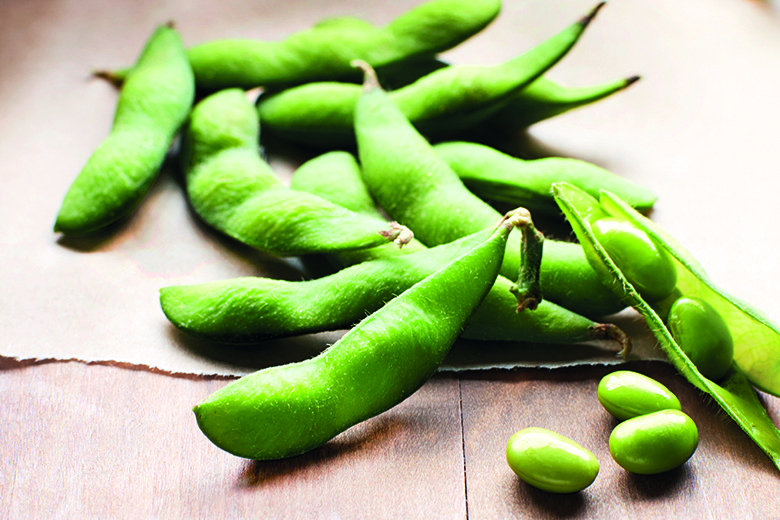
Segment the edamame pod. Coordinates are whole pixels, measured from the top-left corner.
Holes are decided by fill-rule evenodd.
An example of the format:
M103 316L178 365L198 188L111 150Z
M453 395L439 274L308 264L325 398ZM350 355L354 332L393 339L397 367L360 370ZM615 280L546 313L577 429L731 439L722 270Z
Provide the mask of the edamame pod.
M376 82L369 69L364 93L358 100L355 116L355 127L363 176L370 193L390 217L408 226L422 243L432 246L449 242L479 230L491 227L501 216L496 210L470 192L446 163L436 155L428 141L416 130ZM582 315L597 318L624 308L611 292L601 284L578 245L547 240L542 261L541 280L545 298ZM519 237L511 237L501 270L502 274L512 280L520 270Z
M517 58L495 66L454 66L441 68L400 89L390 92L389 96L414 126L426 137L439 137L470 128L499 110L517 93L560 60L574 46L602 4L598 5L591 13L561 32ZM263 128L292 141L319 147L353 146L355 141L353 126L355 105L362 89L358 84L327 82L323 83L311 83L259 98L258 111Z
M602 277L605 284L610 287L625 301L629 302L647 320L649 327L674 366L696 387L710 396L750 437L770 458L780 469L780 433L768 416L751 385L775 396L780 395L780 329L759 311L716 287L695 259L675 240L661 228L614 195L604 191L598 200L565 182L553 186L556 199L572 226L596 272ZM659 302L647 302L611 258L592 230L592 222L603 218L613 218L630 224L645 233L672 258L677 274L676 286L671 295ZM723 319L733 340L734 355L731 367L717 383L704 376L680 346L669 329L665 319L672 304L681 297L694 297L705 301L715 309Z
M569 343L605 339L613 339L621 343L623 356L630 351L630 340L619 328L611 324L599 324L545 300L529 317L510 312L513 303L507 288L511 287L511 282L500 275L494 287L469 320L462 334L464 338L484 340L513 341L519 340L558 343ZM366 187L361 175L359 166L351 154L340 151L331 151L306 162L293 173L290 187L318 195L353 210L379 219L383 218ZM405 255L426 248L415 239L402 249L385 246L346 252L338 252L328 256L337 258L337 263L341 268L375 260ZM589 270L587 263L570 262L566 266L571 274L577 276L577 267L582 266ZM442 253L463 240L458 240L449 245L445 244L434 248ZM575 244L566 244L566 251L573 250L582 255L582 250ZM391 269L382 268L376 276L384 278ZM556 256L559 262L567 255L559 249ZM358 296L349 296L350 290L339 295L350 300ZM425 255L415 255L414 263L424 260ZM333 303L330 307L341 308L345 304ZM412 269L402 268L395 271L412 272Z
M519 93L505 107L490 118L485 124L506 129L517 129L526 128L536 123L562 114L569 111L598 101L624 90L639 80L639 75L601 84L582 87L570 87L562 85L544 76L539 78Z
M376 311L390 299L436 271L486 238L491 230L484 230L459 240L420 252L363 262L318 279L295 282L253 277L238 278L193 285L164 287L160 291L160 304L167 318L178 328L189 334L223 342L250 342L279 337L350 328L367 314ZM516 312L517 301L510 291L513 282L499 276L490 291L467 321L461 336L470 339L568 344L603 339L616 339L626 351L630 345L622 331L613 325L596 323L547 301L542 301L534 311Z
M224 233L254 248L281 256L354 249L376 246L398 238L408 239L403 228L363 217L319 197L291 190L285 186L258 153L258 121L252 104L240 89L228 89L207 97L194 108L184 137L181 155L188 197L196 213L209 224Z
M237 456L254 459L277 459L306 452L324 443L353 425L391 408L411 395L429 379L445 357L464 323L495 281L509 232L527 217L527 212L507 215L488 237L459 257L402 293L362 321L332 346L317 356L306 361L265 369L235 381L213 394L194 408L198 426L216 446ZM458 297L452 298L453 291L457 291Z
M377 68L402 61L435 54L450 49L482 30L498 15L501 7L500 0L431 0L416 7L401 15L382 28L353 18L340 18L335 22L319 24L311 29L296 33L280 41L232 40L216 40L192 47L187 52L199 90L212 91L234 87L249 89L260 86L268 88L314 81L333 80L354 76L355 71L350 64L353 59L362 59Z
M535 214L558 215L560 211L552 194L552 183L557 182L568 182L596 197L602 188L615 193L641 212L651 209L657 198L652 191L589 162L572 158L553 157L531 160L516 158L485 145L466 142L445 142L434 145L435 152L455 171L466 186L482 199L509 203L513 205L525 207Z
M179 36L171 25L159 26L145 46L133 70L120 92L113 124L109 135L97 148L68 190L56 219L54 230L69 235L81 235L94 232L113 223L132 212L144 198L154 181L175 135L186 118L194 99L194 79Z

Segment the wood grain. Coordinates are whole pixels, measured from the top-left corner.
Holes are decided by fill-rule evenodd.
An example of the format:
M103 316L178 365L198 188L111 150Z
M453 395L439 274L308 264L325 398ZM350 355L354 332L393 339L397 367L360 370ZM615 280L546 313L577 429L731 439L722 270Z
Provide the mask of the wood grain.
M684 411L692 417L699 429L700 443L695 455L680 469L654 476L631 475L613 462L608 449L608 436L617 422L597 403L596 390L600 377L615 369L599 366L546 370L520 370L508 372L481 372L462 376L462 385L468 513L469 519L520 518L722 518L725 511L728 518L778 518L780 476L767 457L714 404L705 402L691 386L668 365L660 362L637 362L627 366L659 380L677 395ZM600 472L594 484L579 494L555 495L536 490L516 478L505 462L506 443L517 430L532 426L544 427L571 438L593 452L600 462ZM775 423L780 415L780 400L768 397L766 402Z
M143 371L77 363L50 363L0 371L0 449L0 518L341 518L465 518L462 448L457 381L446 376L434 378L419 392L393 410L353 428L309 454L281 461L252 462L237 458L216 448L200 433L190 410L194 404L225 384L225 380L175 377Z
M305 455L281 461L255 462L237 458L216 448L199 432L190 410L193 405L228 382L224 379L173 376L136 369L78 363L21 364L7 361L0 373L0 518L292 518L387 519L628 518L778 518L780 475L760 450L713 405L705 402L670 366L657 362L635 363L629 366L663 382L676 393L700 430L700 446L692 459L680 469L658 476L635 477L619 468L610 458L606 441L616 422L595 401L597 381L612 368L597 366L550 370L481 371L437 375L408 400L392 410L345 432L324 446ZM509 470L504 457L506 442L513 432L531 425L553 429L578 441L596 454L602 466L595 484L579 494L551 495L525 485ZM780 415L780 399L764 397L775 423Z

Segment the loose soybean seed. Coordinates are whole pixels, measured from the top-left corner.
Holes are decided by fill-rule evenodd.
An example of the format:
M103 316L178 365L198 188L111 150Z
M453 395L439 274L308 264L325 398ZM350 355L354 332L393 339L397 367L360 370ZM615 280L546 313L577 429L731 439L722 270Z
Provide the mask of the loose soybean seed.
M530 485L543 490L556 493L573 493L583 490L594 481L599 471L599 462L591 452L572 440L555 432L542 428L530 427L519 431L510 438L506 451L507 462L516 475Z
M600 381L597 391L597 397L602 406L612 415L620 420L624 420L662 410L670 409L681 410L680 402L672 392L658 381L637 372L625 370L619 370L606 375Z
M611 455L618 464L629 472L640 474L656 474L671 470L685 463L694 453L698 445L698 433L696 425L689 416L678 410L662 410L627 420L616 426L609 438L609 447Z

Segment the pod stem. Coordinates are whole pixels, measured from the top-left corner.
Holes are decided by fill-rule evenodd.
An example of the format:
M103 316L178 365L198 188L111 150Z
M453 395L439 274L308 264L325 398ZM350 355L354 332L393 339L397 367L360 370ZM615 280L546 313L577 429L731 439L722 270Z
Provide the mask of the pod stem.
M632 349L632 345L629 336L621 329L617 325L606 323L604 324L599 324L591 328L592 334L592 338L595 340L614 340L619 342L622 348L617 354L626 360Z
M542 293L540 275L544 238L543 234L536 229L533 223L530 212L521 207L524 213L520 213L523 217L522 221L515 225L522 233L521 250L521 266L519 270L517 282L512 285L510 290L517 300L517 313L526 310L535 310L542 299Z
M363 88L363 92L369 92L375 90L382 89L375 71L369 63L359 59L355 59L349 63L353 67L361 69L364 75Z
M91 71L91 77L102 79L106 81L119 90L121 88L126 78L126 71L116 71L101 69Z
M383 230L379 231L380 235L395 243L400 248L409 243L414 238L413 232L408 228L396 222L390 222L390 230Z

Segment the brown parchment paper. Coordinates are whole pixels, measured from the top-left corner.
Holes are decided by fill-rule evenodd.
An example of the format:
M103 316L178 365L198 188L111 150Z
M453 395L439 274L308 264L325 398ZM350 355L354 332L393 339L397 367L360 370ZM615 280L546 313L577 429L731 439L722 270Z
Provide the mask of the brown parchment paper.
M157 24L174 19L187 46L215 38L280 39L330 16L355 15L381 25L420 2L412 0L385 2L294 0L171 1L105 2L94 0L28 0L0 2L0 337L0 356L22 360L59 359L121 363L183 374L242 374L263 366L310 356L338 338L339 332L273 341L249 347L225 347L191 339L175 330L159 310L159 287L251 275L298 279L306 275L301 259L277 259L253 251L203 226L189 209L176 176L167 165L149 196L134 215L96 238L62 239L51 229L66 189L110 127L117 95L112 85L89 77L92 69L130 65ZM652 216L692 251L720 285L764 310L771 318L780 319L777 225L778 205L778 127L780 116L780 22L767 5L746 0L620 0L607 5L572 52L550 74L555 80L581 86L640 73L642 80L622 94L533 127L524 146L537 153L570 156L590 160L655 190L660 199ZM510 59L562 29L593 7L592 1L578 0L506 1L498 19L482 33L443 56L453 63L491 64ZM594 346L492 345L458 342L448 362L449 369L617 362L613 352ZM619 317L644 357L660 356L643 325L630 312ZM303 158L293 146L275 151L269 160L284 179Z

